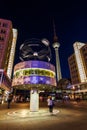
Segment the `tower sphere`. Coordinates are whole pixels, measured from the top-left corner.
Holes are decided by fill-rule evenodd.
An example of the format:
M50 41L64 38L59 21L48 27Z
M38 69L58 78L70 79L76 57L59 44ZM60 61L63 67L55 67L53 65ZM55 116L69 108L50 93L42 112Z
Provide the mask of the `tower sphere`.
M49 45L49 41L45 39L44 41L42 38L42 40L34 38L27 40L20 46L20 57L19 55L20 60L24 61L33 60L38 60L49 61L50 58L51 60L51 51Z
M53 44L53 48L59 48L60 47L60 43L56 42Z

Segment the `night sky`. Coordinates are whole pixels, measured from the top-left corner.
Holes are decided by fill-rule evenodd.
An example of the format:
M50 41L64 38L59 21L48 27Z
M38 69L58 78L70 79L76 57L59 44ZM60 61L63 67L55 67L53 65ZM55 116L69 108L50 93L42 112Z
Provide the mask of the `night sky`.
M15 0L8 1L3 0L1 1L0 2L0 18L11 20L13 24L13 28L17 28L18 30L18 36L16 49L16 53L14 65L19 62L20 62L19 57L19 48L22 43L26 40L30 39L31 38L40 38L38 39L46 38L49 40L51 49L52 51L52 56L51 63L55 65L55 53L53 47L52 49L53 37L53 18L55 22L56 32L56 33L58 37L58 41L60 44L59 52L60 60L62 75L63 78L70 78L69 68L68 63L68 58L72 53L73 55L73 43L77 41L86 43L87 41L87 4L86 0L61 0L31 0L25 1L27 0L22 1L18 0L13 1Z

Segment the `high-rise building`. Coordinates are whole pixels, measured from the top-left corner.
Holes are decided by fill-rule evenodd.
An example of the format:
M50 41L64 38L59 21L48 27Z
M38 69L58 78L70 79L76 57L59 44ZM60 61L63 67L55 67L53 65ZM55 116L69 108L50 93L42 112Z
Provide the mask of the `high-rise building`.
M85 80L87 83L87 44L85 45L81 48L81 53L83 61L84 68L85 72L85 78L86 76Z
M13 61L14 58L15 50L16 41L17 37L17 30L12 28L12 22L9 20L0 19L0 69L3 69L7 74L9 78L11 78L13 63L14 59Z
M76 61L75 54L72 54L68 59L69 65L70 73L72 84L80 83L80 79L78 71L78 69Z
M73 45L74 49L74 54L69 57L68 60L70 72L72 84L75 84L87 82L87 44L79 42L75 42Z
M11 79L13 66L15 53L16 46L17 36L17 29L12 29L13 31L13 36L11 48L10 53L8 65L7 72L8 77Z
M4 69L7 73L8 62L9 60L7 59L9 59L12 42L13 36L12 26L12 22L8 20L0 19L0 69Z
M12 24L12 22L10 20L0 19L0 91L2 94L4 90L4 92L6 91L10 92L11 90L11 83L12 73L14 58L15 54L15 50L17 37L17 29L13 29Z
M72 87L71 87L73 91L72 94L75 100L76 99L87 99L87 44L79 42L75 42L73 45L74 49L74 54L71 55L68 59L69 66L71 78L72 83Z

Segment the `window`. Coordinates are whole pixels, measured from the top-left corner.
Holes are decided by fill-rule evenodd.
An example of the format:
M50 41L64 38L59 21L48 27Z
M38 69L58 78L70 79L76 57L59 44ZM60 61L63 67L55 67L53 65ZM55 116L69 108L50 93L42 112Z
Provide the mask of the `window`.
M7 23L3 23L3 27L6 27L7 29Z
M2 49L2 45L0 45L0 49Z
M6 30L2 29L1 28L1 33L4 34L6 33Z
M1 37L0 35L0 41L4 41L4 37Z

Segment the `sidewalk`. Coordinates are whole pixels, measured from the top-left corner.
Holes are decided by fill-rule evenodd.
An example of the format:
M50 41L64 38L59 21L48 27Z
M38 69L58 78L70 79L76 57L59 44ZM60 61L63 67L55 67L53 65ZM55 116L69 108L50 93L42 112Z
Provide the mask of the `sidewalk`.
M0 113L1 117L0 115L0 120L5 120L5 118L11 119L12 117L12 119L15 118L30 118L35 117L33 118L38 117L44 117L48 116L53 115L57 115L59 112L60 111L54 108L53 113L51 114L49 111L48 106L47 108L45 103L42 104L44 105L40 104L40 107L38 111L36 112L31 112L29 108L29 103L11 103L9 110L7 107L7 103L3 103L5 104L0 104Z
M29 104L27 103L22 103L24 104L18 103L12 103L10 109L7 109L7 104L0 104L0 130L70 130L78 130L76 129L83 130L81 129L87 130L87 110L84 111L84 107L83 106L83 110L80 111L79 109L72 108L69 106L74 104L75 103L70 103L70 105L66 103L58 103L56 107L53 110L58 112L55 117L55 115L49 115L48 113L48 109L46 105L46 103L42 104L40 104L40 108L39 112L30 113L29 108ZM81 102L78 104L82 104L85 102ZM87 104L85 105L86 107L87 105Z

